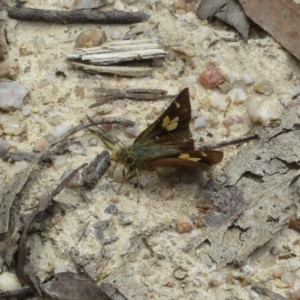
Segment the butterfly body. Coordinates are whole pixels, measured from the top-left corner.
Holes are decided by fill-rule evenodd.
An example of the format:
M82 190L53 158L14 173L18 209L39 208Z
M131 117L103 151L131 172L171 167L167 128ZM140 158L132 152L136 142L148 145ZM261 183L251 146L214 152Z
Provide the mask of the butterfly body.
M138 176L138 171L143 170L153 170L159 167L193 166L205 168L218 163L222 160L224 152L212 150L195 150L191 132L189 128L189 124L191 120L191 108L189 96L189 91L186 87L171 104L154 123L153 123L139 135L131 146L123 147L118 146L112 154L112 159L123 164L130 171L126 176L133 173Z

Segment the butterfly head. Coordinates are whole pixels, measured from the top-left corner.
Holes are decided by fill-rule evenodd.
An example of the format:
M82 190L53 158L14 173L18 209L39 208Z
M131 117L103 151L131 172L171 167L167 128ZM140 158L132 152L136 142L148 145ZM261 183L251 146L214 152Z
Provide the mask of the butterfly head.
M111 156L112 160L114 160L118 163L119 162L124 165L129 169L135 167L136 159L136 158L130 147L123 146L117 145L114 149Z

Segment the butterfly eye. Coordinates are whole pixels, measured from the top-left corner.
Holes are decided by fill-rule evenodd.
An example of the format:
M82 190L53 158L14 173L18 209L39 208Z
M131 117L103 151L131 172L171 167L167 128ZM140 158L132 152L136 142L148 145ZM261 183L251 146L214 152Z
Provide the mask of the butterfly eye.
M127 164L132 164L134 161L133 157L129 156L127 156L125 160Z

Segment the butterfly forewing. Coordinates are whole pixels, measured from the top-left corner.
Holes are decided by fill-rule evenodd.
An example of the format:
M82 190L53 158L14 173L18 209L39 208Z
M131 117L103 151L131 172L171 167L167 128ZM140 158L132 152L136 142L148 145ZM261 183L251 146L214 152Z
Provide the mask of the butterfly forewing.
M147 144L158 144L162 146L171 146L178 147L178 149L183 150L194 149L194 144L192 139L192 135L189 128L189 124L191 119L191 107L189 97L189 91L186 87L176 98L171 104L158 119L145 130L138 136L134 143Z

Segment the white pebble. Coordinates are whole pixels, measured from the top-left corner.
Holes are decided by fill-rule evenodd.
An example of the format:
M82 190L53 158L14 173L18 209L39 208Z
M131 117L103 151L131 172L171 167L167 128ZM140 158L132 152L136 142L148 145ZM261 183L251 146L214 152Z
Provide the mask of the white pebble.
M296 280L296 275L290 272L284 272L281 277L281 281L285 283L285 284L289 284L289 285L293 284Z
M235 104L240 104L244 103L247 99L248 96L246 94L243 90L238 88L233 88L235 89L230 90L228 94L227 94Z
M220 110L224 110L227 107L228 103L226 101L226 96L215 93L214 92L211 98L211 106L212 106Z
M17 277L14 273L5 272L0 275L0 291L5 291L21 289L22 287L22 286Z
M250 289L249 292L251 299L261 299L260 295L256 292L254 290Z
M25 121L21 121L11 120L11 122L9 117L9 120L5 121L6 122L1 122L2 124L3 129L4 133L9 134L7 135L12 135L16 136L21 134L25 131L26 127L26 123Z
M105 104L100 106L99 106L96 108L94 109L96 110L98 114L102 115L110 113L113 109L113 106L110 104Z
M241 78L243 82L247 85L250 85L254 83L254 79L248 74L243 74Z
M101 6L102 5L100 0L75 0L73 8L75 10L84 9L88 9L97 8Z
M223 76L227 79L226 80L232 84L237 80L237 76L233 73L229 73Z
M195 129L198 128L205 128L207 126L206 117L204 116L203 116L196 118L194 121L194 125Z
M250 265L245 265L242 269L242 270L245 274L249 275L253 274L254 270Z
M123 11L125 8L123 3L119 0L115 0L115 3L113 8L116 10Z
M113 29L112 31L111 38L114 39L120 39L122 35L121 31L118 29Z
M61 136L62 135L68 131L71 127L70 125L66 124L61 124L57 126L53 129L52 134L57 137Z
M29 93L30 89L29 85L24 84L14 81L2 81L4 82L0 82L0 109L9 111L12 110L17 109L21 109L23 104L23 100L25 96Z
M184 76L186 77L182 77L181 81L182 83L185 87L189 87L196 82L196 78L193 76Z
M89 118L93 118L97 115L97 111L96 111L92 108L88 108L86 112L86 114Z
M283 266L281 265L276 265L274 268L273 272L273 276L276 278L280 278L283 274L285 270Z
M127 127L125 130L126 135L129 137L136 137L140 134L140 130L138 125L137 127L136 123L135 125L131 127Z
M292 97L298 96L300 93L300 85L296 86L295 86L292 91Z
M291 272L295 271L300 268L300 261L298 259L294 258L292 258L288 259L285 263L285 268L287 271L291 271Z
M32 109L30 105L24 105L22 108L22 112L24 116L28 116L31 112Z
M61 156L57 156L55 160L54 166L53 166L55 170L59 170L60 169L66 165L67 161L66 157L63 155L59 155Z
M278 98L272 97L267 98L265 97L255 96L249 100L248 103L248 108L247 106L248 113L252 121L256 123L260 123L264 125L268 125L270 122L278 120L280 118L282 111L282 107L280 103L277 99Z

